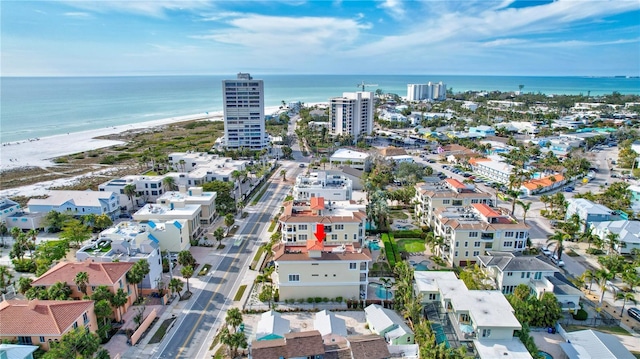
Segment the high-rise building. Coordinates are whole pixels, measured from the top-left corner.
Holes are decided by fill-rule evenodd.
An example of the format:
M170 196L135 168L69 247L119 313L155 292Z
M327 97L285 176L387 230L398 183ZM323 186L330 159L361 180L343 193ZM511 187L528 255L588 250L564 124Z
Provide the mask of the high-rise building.
M331 131L333 135L352 135L355 142L361 136L371 133L373 129L374 105L374 92L345 92L342 97L330 98L330 110L329 117L331 124Z
M253 150L260 150L267 147L269 142L264 117L264 86L262 80L254 80L249 73L238 73L236 80L223 80L222 84L223 88L224 126L224 144L227 149L238 149L245 148Z
M435 83L430 82L426 84L407 84L407 100L411 101L432 100L439 100L441 101L446 99L446 86L443 82Z

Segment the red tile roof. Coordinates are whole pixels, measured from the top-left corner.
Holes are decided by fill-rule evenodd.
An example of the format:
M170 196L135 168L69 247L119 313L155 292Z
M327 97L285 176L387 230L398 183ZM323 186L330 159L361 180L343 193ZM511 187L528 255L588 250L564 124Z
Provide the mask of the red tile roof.
M324 198L322 197L312 197L310 200L310 208L313 210L321 210L325 208L324 205Z
M488 218L494 217L498 217L501 215L500 214L487 205L482 203L478 203L480 204L472 204L472 205L479 213Z
M57 282L65 282L72 286L77 273L82 272L87 272L89 277L89 286L94 286L103 285L112 286L124 275L130 270L134 263L132 262L93 262L89 259L84 262L61 262L32 282L32 286L47 286L55 284Z
M0 335L5 336L50 336L61 335L67 331L77 320L82 318L83 313L93 311L94 303L90 300L67 300L63 301L43 300L9 300L0 303Z
M444 180L446 182L454 188L457 189L466 189L467 187L462 183L459 180L451 178L448 178Z
M307 242L306 246L307 250L324 250L324 245L314 239L310 240L307 240Z
M538 179L533 179L523 183L523 186L530 190L534 190L538 188L539 185L543 188L548 187L552 185L556 182L564 181L564 177L560 174L556 174L551 176L545 177ZM552 176L556 180L554 181L550 180Z

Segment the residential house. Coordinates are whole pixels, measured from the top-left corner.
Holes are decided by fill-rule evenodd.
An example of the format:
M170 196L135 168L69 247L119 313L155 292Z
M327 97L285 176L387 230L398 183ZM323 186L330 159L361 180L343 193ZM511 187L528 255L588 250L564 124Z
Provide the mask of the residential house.
M526 241L529 235L529 226L510 215L509 211L503 208L492 208L483 203L476 203L466 207L442 207L434 210L434 233L436 237L443 238L444 242L437 250L451 266L463 266L475 264L478 256L486 251L502 251L515 252L524 250Z
M456 179L448 178L443 181L439 181L435 183L419 183L415 185L416 191L414 200L415 204L415 215L419 220L421 225L425 225L433 228L435 219L434 210L440 208L451 206L458 207L465 207L477 203L493 204L491 194L481 191L472 184L468 185L464 184Z
M567 359L633 359L636 357L613 335L593 330L581 330L564 334L566 343L559 343Z
M475 112L479 106L478 104L470 101L464 101L463 105L462 103L462 108Z
M568 204L565 217L567 220L575 214L579 216L581 223L581 229L582 231L593 222L600 222L611 221L617 219L613 212L614 211L603 205L595 203L587 199L581 198L570 198L566 200Z
M51 300L39 300L35 299L30 301L24 300L9 300L0 302L0 324L0 340L15 341L21 345L37 345L44 350L49 350L52 342L59 342L64 334L78 327L84 327L91 332L95 333L98 328L96 317L94 311L94 301L88 300L67 300L63 301Z
M152 203L156 201L158 197L162 196L165 191L172 190L164 185L164 179L167 176L132 175L128 175L117 179L113 179L99 185L98 190L104 192L113 192L119 194L119 199L121 210L126 212L135 210L147 203ZM125 192L125 187L129 185L135 186L136 194L130 199Z
M346 166L341 166L339 170L328 170L325 172L329 175L336 175L343 176L347 179L351 181L352 190L356 190L356 191L364 189L364 182L363 178L364 174L364 171L353 168L345 165Z
M34 359L33 353L39 348L38 346L28 345L4 344L0 344L0 359Z
M482 176L494 182L506 184L509 183L509 178L513 171L513 166L507 163L502 161L502 157L494 155L492 155L485 158L477 158L468 161L474 173Z
M543 177L529 180L525 182L521 185L520 190L524 195L529 196L550 191L560 187L566 183L564 176L560 174L556 174Z
M7 223L7 217L17 213L21 212L21 208L20 204L16 202L5 197L0 198L0 222Z
M191 187L187 188L183 185L179 186L179 191L171 191L167 192L162 196L157 199L156 203L162 205L170 207L173 203L174 207L180 207L180 205L196 205L200 206L200 224L204 226L211 225L217 216L216 209L216 203L217 193L213 192L205 192L202 187Z
M284 203L284 210L279 219L282 235L281 242L273 247L276 270L274 274L274 283L279 290L280 299L303 299L311 297L329 297L358 298L366 296L369 264L372 259L369 250L362 248L366 218L363 205L358 205L351 201L325 202L323 197L313 197L308 201L289 201Z
M271 310L262 314L256 329L256 340L260 341L278 339L282 339L286 334L291 332L289 320L283 319L280 313Z
M51 211L56 211L62 213L69 213L73 215L79 216L91 214L100 215L104 214L108 216L112 219L116 219L120 213L120 206L119 195L113 192L91 191L52 190L50 190L47 198L33 198L28 201L29 212L34 213L38 212L43 213L47 213Z
M344 148L340 148L333 153L329 158L329 162L332 168L339 167L344 165L363 171L369 171L371 164L371 157L369 154L352 149Z
M351 200L353 191L352 180L340 174L329 174L324 171L318 171L316 172L304 173L297 175L293 190L293 194L294 200L307 200L313 197L322 197L326 200L337 201L342 201Z
M181 234L186 231L190 239L196 239L200 237L204 231L204 229L201 224L202 209L201 205L195 204L188 204L184 201L170 201L166 204L147 204L133 214L133 219L138 222L147 223L151 226L158 223L169 222L173 222ZM163 249L174 250L163 247ZM188 248L188 244L183 245Z
M249 350L249 358L254 359L272 359L276 358L285 359L312 358L322 358L325 353L325 349L321 335L317 330L311 331L286 333L282 339L255 341L251 343Z
M615 221L594 222L590 224L594 234L607 243L609 242L609 235L613 234L617 235L617 243L614 243L613 249L622 255L631 254L634 249L640 250L640 221L634 220L619 220ZM610 247L608 243L606 247Z
M366 335L354 335L346 337L346 345L342 346L341 350L334 350L329 346L325 344L325 355L322 359L337 359L341 358L358 359L387 359L392 357L389 348L390 348L381 336L373 334ZM405 354L405 358L409 358L412 357ZM338 356L343 352L345 356Z
M414 333L404 321L402 317L394 311L376 304L372 304L363 309L365 310L366 322L372 332L381 336L384 337L386 342L391 345L415 344L415 340Z
M479 125L481 126L471 127L469 129L469 133L474 134L478 134L482 136L483 137L491 136L495 136L496 133L494 128L493 127L484 125Z
M46 213L42 212L32 213L24 211L20 211L12 213L5 218L7 227L10 229L14 227L20 228L21 230L42 229L44 228Z
M152 233L154 230L146 225L142 225L135 222L121 222L101 232L97 240L79 249L76 253L76 259L82 262L89 260L96 262L136 262L143 259L147 261L150 271L145 277L140 285L143 288L157 289L158 284L162 279L162 257L160 245L160 241Z
M60 262L39 277L33 280L32 287L40 286L49 287L59 282L66 283L71 289L71 297L75 299L82 299L84 295L74 283L76 276L79 272L87 272L89 280L87 286L87 295L91 295L98 286L106 286L112 293L116 293L118 289L122 288L129 296L127 302L123 307L123 312L136 301L137 295L137 290L134 285L128 282L126 275L134 264L131 262L94 262L89 259L83 262ZM116 316L116 320L120 320L120 311L114 310Z
M321 311L316 313L314 321L314 329L320 332L323 338L323 343L328 344L334 343L337 341L344 340L348 334L345 320L337 317L335 313L330 312L326 310Z
M515 337L510 339L488 340L474 340L474 346L478 359L494 359L498 358L521 359L531 359L533 358L526 347L518 338Z

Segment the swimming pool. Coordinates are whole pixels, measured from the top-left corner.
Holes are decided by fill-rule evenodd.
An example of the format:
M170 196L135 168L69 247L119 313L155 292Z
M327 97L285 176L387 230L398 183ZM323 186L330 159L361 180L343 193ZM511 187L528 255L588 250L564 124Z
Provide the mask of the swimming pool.
M443 328L440 324L434 323L431 327L435 334L436 343L438 344L445 343L446 348L450 348L450 345L447 338Z
M430 261L426 260L424 260L418 263L411 263L416 271L424 271L428 270L428 266L430 263Z
M539 351L538 354L542 356L546 359L553 359L553 358L550 354L543 351Z
M375 294L379 299L386 300L390 300L393 298L393 294L391 290L392 289L386 290L385 287L381 283L377 283L373 282L368 284L370 285L369 286L375 289Z

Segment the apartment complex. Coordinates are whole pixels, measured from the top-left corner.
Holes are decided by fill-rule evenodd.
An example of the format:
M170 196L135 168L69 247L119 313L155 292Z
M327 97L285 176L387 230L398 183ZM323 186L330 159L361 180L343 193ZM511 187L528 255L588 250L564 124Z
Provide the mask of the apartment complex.
M305 299L311 297L338 297L353 299L365 297L368 283L368 269L372 258L368 249L360 248L363 240L366 217L363 206L351 202L325 202L323 197L314 197L307 201L290 201L285 203L284 211L279 220L282 231L282 241L273 248L275 265L274 282L280 293L280 299Z
M200 217L200 223L203 225L207 225L212 224L217 215L216 212L216 203L217 193L213 192L205 192L202 187L192 187L187 190L184 186L180 186L178 191L167 192L157 200L157 204L168 206L174 205L174 207L179 207L179 204L186 205L199 205L201 210Z
M505 210L500 208L492 208L482 203L478 203L465 207L442 207L434 210L434 235L443 239L443 244L437 250L450 265L457 266L463 266L475 264L478 256L486 251L524 251L526 244L526 240L529 236L529 226L524 223L519 222Z
M434 210L439 208L448 207L466 207L474 204L481 203L490 205L493 203L492 196L488 193L480 191L472 184L468 185L464 184L456 179L448 178L443 181L435 183L420 183L415 185L416 190L415 201L415 215L419 220L421 225L425 225L434 228L435 220Z
M100 215L104 214L113 219L117 218L120 212L120 196L113 192L93 191L52 190L48 194L48 198L33 198L29 200L28 205L29 211L33 213L47 213L51 211L56 211L62 213L68 213L79 216L91 214Z
M374 107L374 93L370 92L345 92L342 97L331 98L329 102L330 109L329 114L329 121L331 124L331 133L334 135L352 135L355 143L359 137L369 134L373 131Z
M352 180L343 175L337 174L331 174L321 171L297 175L293 190L293 194L294 200L308 200L314 197L322 197L326 200L337 201L344 201L352 199L353 184Z
M181 233L181 240L183 231L188 235L189 239L196 239L205 231L201 225L201 216L202 210L200 205L192 204L187 204L181 200L176 202L171 202L165 205L161 204L148 204L133 214L133 219L138 222L146 224L151 227L159 223L165 223L172 224ZM180 245L189 248L189 243ZM173 249L163 248L161 249L173 251Z
M167 190L171 190L164 186L163 181L166 176L131 175L128 175L121 178L111 180L99 185L98 190L102 192L113 192L119 194L119 199L121 210L126 211L134 210L149 202L153 202ZM130 185L135 186L136 194L130 198L125 192L125 186Z
M347 166L359 170L364 171L368 171L371 165L371 155L367 153L358 151L352 149L344 148L340 148L331 155L329 162L331 167L342 166Z
M237 149L246 148L252 150L260 150L268 146L268 137L266 133L266 126L264 118L264 85L262 80L254 80L249 73L238 73L236 80L223 80L222 84L224 123L224 144L227 149Z
M436 100L442 101L446 99L446 86L443 82L435 83L429 82L426 84L407 84L407 101Z

